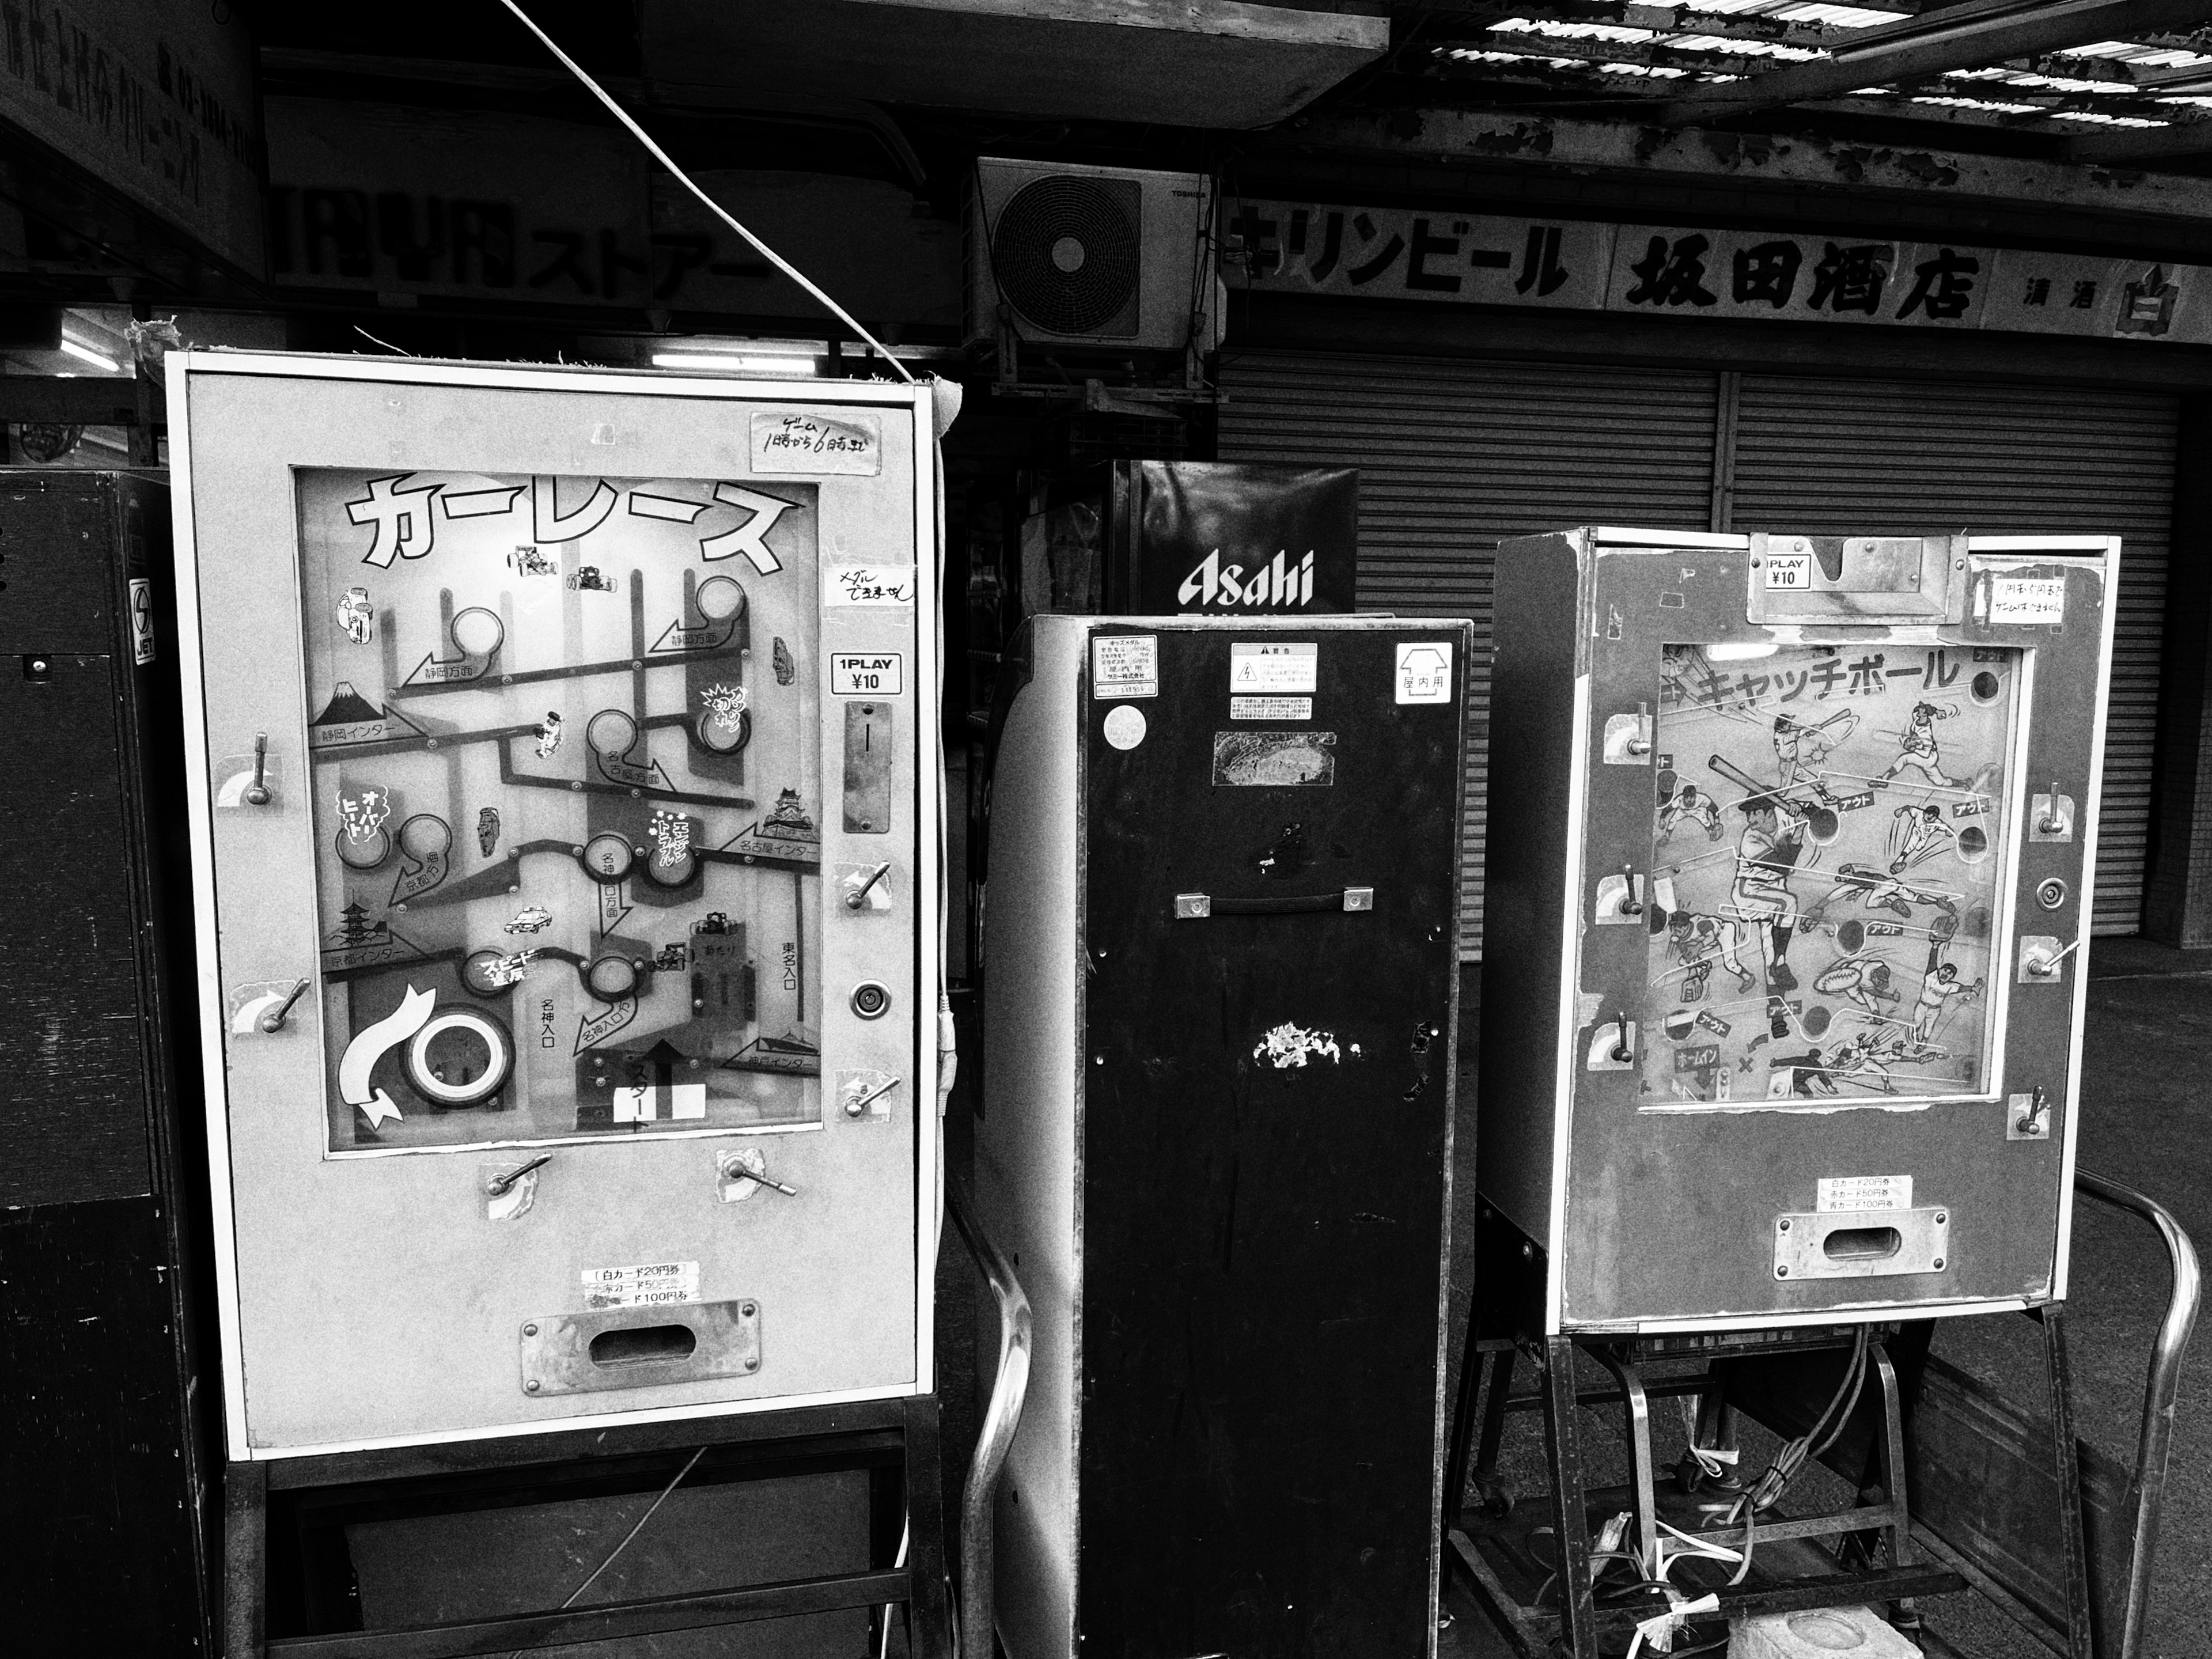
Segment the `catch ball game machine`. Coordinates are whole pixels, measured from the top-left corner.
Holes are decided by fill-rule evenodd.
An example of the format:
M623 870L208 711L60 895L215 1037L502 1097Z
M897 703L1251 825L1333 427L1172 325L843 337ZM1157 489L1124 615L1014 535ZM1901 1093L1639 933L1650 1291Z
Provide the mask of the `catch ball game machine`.
M2065 1293L2085 978L2118 543L2105 537L1723 535L1596 528L1505 541L1498 554L1479 1169L1484 1313L1492 1329L1548 1342L1850 1325L2057 1304Z
M928 1396L939 1182L933 428L926 387L784 384L410 361L191 354L169 357L204 1020L229 1457L239 1465L331 1453Z

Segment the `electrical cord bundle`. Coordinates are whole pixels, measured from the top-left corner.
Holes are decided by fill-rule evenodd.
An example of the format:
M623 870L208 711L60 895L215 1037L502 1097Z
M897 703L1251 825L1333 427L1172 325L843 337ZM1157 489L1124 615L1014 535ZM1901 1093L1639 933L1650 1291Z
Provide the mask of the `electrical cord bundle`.
M1821 1456L1834 1445L1853 1413L1863 1388L1870 1350L1870 1328L1859 1326L1846 1370L1826 1407L1806 1433L1785 1443L1758 1478L1740 1492L1719 1524L1732 1527L1741 1519L1745 1529L1741 1562L1729 1584L1741 1584L1749 1574L1753 1560L1758 1513L1776 1505L1807 1462Z

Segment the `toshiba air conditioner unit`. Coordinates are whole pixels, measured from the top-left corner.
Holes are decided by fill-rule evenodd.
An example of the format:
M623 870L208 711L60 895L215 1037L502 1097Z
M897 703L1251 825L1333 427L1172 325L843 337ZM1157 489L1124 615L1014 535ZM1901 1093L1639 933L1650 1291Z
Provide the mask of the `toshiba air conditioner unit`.
M1217 276L1213 268L1212 186L1202 175L1032 163L982 157L976 164L967 227L967 331L970 342L995 339L1005 327L1023 342L1152 350L1212 349L1218 339Z

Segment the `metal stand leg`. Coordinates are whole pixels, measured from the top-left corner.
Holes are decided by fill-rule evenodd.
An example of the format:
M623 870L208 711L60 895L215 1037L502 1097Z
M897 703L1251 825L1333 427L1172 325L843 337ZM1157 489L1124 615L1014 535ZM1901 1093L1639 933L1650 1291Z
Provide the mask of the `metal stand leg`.
M1475 1411L1481 1382L1482 1356L1477 1346L1474 1311L1471 1308L1461 1352L1459 1381L1452 1420L1440 1503L1439 1538L1446 1537L1457 1522L1464 1501Z
M906 1402L905 1443L905 1488L908 1515L909 1594L906 1605L909 1651L917 1659L954 1659L941 1486L939 1401L934 1394L912 1397Z
M222 1565L222 1659L262 1659L265 1641L267 1464L258 1462L232 1462L227 1465L225 1478L224 1560Z
M1596 1616L1589 1565L1590 1549L1575 1374L1575 1347L1570 1340L1554 1335L1545 1340L1543 1406L1554 1497L1559 1585L1570 1650L1578 1659L1596 1659Z
M1891 1568L1903 1568L1912 1562L1900 1392L1897 1375L1883 1343L1873 1343L1870 1356L1879 1379L1885 1424L1881 1453L1884 1497L1893 1519L1883 1527Z
M1486 1400L1480 1440L1476 1449L1473 1476L1485 1489L1486 1507L1498 1508L1502 1495L1497 1492L1496 1470L1501 1449L1505 1418L1516 1368L1516 1351L1510 1346L1499 1350L1493 1357L1489 1391Z
M1644 1571L1650 1574L1658 1560L1659 1520L1656 1497L1649 1402L1644 1385L1632 1364L1616 1348L1607 1346L1593 1350L1622 1389L1640 1559Z
M2070 1393L2070 1371L2065 1343L2063 1304L2051 1304L2035 1312L2043 1330L2051 1408L2051 1426L2056 1466L2053 1471L2059 1493L2061 1538L2066 1582L2066 1638L2070 1659L2094 1659L2082 1498Z

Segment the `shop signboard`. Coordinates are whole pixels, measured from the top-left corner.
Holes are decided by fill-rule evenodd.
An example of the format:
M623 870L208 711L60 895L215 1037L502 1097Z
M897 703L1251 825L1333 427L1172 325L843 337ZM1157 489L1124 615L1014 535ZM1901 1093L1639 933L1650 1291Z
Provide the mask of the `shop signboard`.
M1569 221L1233 198L1225 204L1228 246L1250 291L1747 320L1771 320L2212 343L2212 267L1904 239Z
M258 276L264 270L262 201L257 162L259 146L251 39L233 7L161 5L155 0L9 0L0 7L0 122L52 149L106 186L185 234L223 264Z

